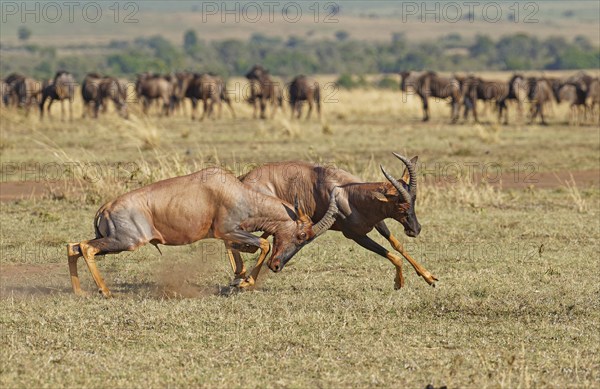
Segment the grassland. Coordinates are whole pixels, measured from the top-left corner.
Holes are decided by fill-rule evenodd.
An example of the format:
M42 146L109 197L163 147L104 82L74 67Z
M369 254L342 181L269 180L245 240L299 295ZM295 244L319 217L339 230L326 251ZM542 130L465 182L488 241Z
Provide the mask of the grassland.
M567 108L555 107L549 126L527 125L511 111L511 126L497 126L491 111L480 126L470 122L448 125L449 108L445 102L434 103L431 123L421 124L418 102L410 96L404 104L398 91L338 91L324 107L322 120L294 121L279 113L273 121L251 120L251 107L236 103L237 120L224 111L222 119L191 122L188 117L143 118L133 106L131 120L124 121L111 112L96 121L80 119L81 107L77 102L74 122L61 123L58 108L50 121L3 110L0 116L3 183L48 178L43 166L59 165L62 194L1 203L0 272L0 384L4 387L195 387L424 387L429 383L451 387L598 387L600 383L600 325L599 238L600 188L580 181L569 185L556 179L551 189L542 189L534 182L519 190L508 181L492 186L462 175L457 181L445 167L483 166L490 163L513 178L514 167L532 163L534 173L566 171L599 171L600 138L596 124L577 127L566 124ZM253 291L236 294L226 287L232 274L220 242L207 241L184 247L164 247L162 256L152 247L105 258L99 266L116 298L107 301L99 297L79 298L71 295L64 244L93 236L92 218L100 202L140 184L217 163L241 172L264 161L301 159L336 164L370 180L380 180L379 163L400 174L400 167L389 151L418 156L434 181L422 181L416 210L424 230L417 239L405 238L398 223L388 223L417 259L440 279L436 288L429 287L405 265L406 288L394 292L392 265L332 232L304 248L280 275L263 272L261 284ZM94 161L101 168L96 180L63 169ZM83 288L93 291L93 281L80 262ZM124 168L111 175L118 162L134 164L135 174ZM68 191L64 184L85 188Z

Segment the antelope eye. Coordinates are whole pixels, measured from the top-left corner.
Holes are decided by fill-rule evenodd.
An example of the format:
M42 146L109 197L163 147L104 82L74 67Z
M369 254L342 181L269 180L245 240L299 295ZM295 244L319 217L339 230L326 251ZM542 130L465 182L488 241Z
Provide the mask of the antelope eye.
M305 239L307 235L306 232L300 232L299 234L299 238L301 239Z

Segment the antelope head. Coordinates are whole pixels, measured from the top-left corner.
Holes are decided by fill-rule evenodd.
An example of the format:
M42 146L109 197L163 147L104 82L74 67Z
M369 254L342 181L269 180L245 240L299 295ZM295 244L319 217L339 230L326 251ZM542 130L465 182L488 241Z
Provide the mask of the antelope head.
M407 158L396 153L392 153L404 163L406 167L402 178L398 180L388 173L382 165L379 165L385 177L395 189L395 192L383 194L379 192L374 192L375 196L378 200L391 205L391 213L389 217L393 218L402 224L405 230L405 234L410 237L415 237L419 235L421 228L415 213L415 209L417 190L417 184L415 167L418 157L416 156L409 160Z
M273 241L273 253L267 264L270 269L275 272L281 271L289 260L305 245L324 233L334 224L338 211L336 197L339 189L336 186L331 192L328 210L318 223L314 224L310 218L299 205L297 196L294 203L294 211L288 210L292 218L293 222L288 228L282 227L274 234Z

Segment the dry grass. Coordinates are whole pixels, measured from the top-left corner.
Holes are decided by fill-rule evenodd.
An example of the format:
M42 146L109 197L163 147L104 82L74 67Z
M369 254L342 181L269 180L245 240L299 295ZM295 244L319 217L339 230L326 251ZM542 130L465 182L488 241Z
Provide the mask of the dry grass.
M17 166L16 172L2 168L5 182L45 177L40 167L53 162L74 169L65 181L67 186L85 188L60 198L24 200L0 204L0 386L5 387L137 387L141 386L272 387L424 387L429 383L451 387L597 387L600 383L600 305L597 262L600 201L598 187L567 183L565 189L508 189L502 184L491 185L462 169L456 176L443 170L449 166L500 166L503 174L531 162L541 171L598 169L597 129L592 126L570 127L561 120L562 106L556 110L550 126L496 126L491 113L484 125L448 124L448 106L442 102L433 104L431 123L421 124L418 103L410 99L403 104L397 91L338 91L339 102L324 104L324 118L307 122L288 119L289 111L272 121L251 120L251 108L241 103L234 104L239 117L191 122L188 117L144 117L133 107L131 120L124 121L111 112L98 120L40 121L36 116L4 111L0 112L2 167ZM389 151L419 156L421 180L416 212L424 229L418 239L405 238L398 222L387 223L412 255L441 280L431 289L405 265L406 289L393 291L393 265L331 231L303 249L281 274L262 274L263 282L253 292L233 293L226 287L233 276L221 242L206 241L187 246L162 248L162 257L152 246L106 258L98 264L116 298L107 301L95 296L84 300L71 295L64 243L93 237L92 219L99 203L140 185L214 165L222 165L239 174L264 161L301 159L334 164L369 180L381 180L380 163L398 176L403 168ZM82 262L80 272L84 289L93 290L93 282ZM95 162L102 174L81 168ZM372 238L389 247L376 233Z

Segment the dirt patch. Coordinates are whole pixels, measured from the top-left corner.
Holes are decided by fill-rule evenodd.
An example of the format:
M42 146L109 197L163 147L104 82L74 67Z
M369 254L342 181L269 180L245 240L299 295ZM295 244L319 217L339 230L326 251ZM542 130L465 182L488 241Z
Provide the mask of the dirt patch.
M4 298L33 295L47 295L55 293L63 293L72 291L68 284L64 283L65 287L60 287L61 280L68 282L69 278L67 264L53 263L51 264L6 264L0 265L0 298Z

